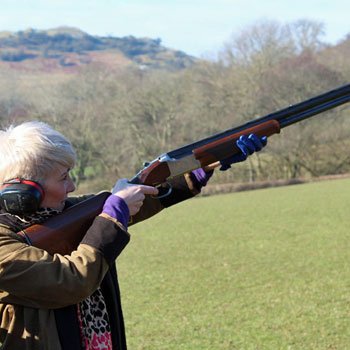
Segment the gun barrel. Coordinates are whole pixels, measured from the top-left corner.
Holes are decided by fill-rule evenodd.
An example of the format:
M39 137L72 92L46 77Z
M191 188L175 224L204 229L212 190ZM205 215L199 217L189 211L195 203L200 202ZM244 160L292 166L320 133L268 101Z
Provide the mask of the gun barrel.
M346 103L350 101L350 92L347 96L343 96L327 102L317 105L314 107L296 114L294 114L280 121L280 127L283 128L316 115L324 112Z

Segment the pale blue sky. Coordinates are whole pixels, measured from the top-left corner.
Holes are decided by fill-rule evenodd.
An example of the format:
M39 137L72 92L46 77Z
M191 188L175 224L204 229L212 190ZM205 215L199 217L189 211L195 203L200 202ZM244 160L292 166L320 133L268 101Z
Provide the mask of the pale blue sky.
M216 53L232 35L259 20L276 20L284 23L302 19L316 20L325 24L325 35L322 39L333 44L344 38L346 34L350 32L350 0L190 0L50 0L0 0L0 31L5 30L17 31L29 28L46 29L64 25L80 28L90 34L102 36L106 35L121 36L133 35L139 37L161 38L163 45L172 48L182 50L189 54L199 56Z

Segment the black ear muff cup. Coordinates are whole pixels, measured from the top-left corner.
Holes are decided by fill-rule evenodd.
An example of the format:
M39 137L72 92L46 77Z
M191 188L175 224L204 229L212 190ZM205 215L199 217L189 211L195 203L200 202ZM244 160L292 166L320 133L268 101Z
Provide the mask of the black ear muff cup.
M36 182L29 180L17 179L16 179L5 182L3 185L0 192L0 205L6 212L17 215L26 215L35 213L39 208L42 201L44 197L44 192L41 186Z

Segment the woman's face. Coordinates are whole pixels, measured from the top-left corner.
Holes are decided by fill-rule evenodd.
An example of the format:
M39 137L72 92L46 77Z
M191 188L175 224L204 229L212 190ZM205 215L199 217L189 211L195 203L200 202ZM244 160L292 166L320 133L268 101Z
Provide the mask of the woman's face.
M75 191L75 186L71 178L69 173L70 169L60 165L58 165L51 173L45 181L45 182L42 186L44 190L44 198L41 204L41 207L46 208L50 208L58 210L63 210L68 193Z

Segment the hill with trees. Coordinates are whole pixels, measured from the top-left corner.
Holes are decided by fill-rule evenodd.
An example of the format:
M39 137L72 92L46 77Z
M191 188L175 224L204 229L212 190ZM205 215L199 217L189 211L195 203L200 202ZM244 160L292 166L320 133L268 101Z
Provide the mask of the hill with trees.
M187 55L183 51L169 49L161 45L161 39L141 38L130 36L120 38L111 36L102 37L90 35L76 28L62 27L46 30L40 30L30 29L14 33L10 32L0 32L0 61L7 62L15 62L19 63L29 60L34 60L43 62L43 67L48 66L47 62L56 63L56 66L67 67L86 65L93 62L104 62L98 59L102 53L107 53L111 64L120 62L120 56L124 57L124 63L132 64L140 66L144 68L161 68L171 70L182 69L191 66L195 61L194 57ZM114 58L116 62L112 62Z

